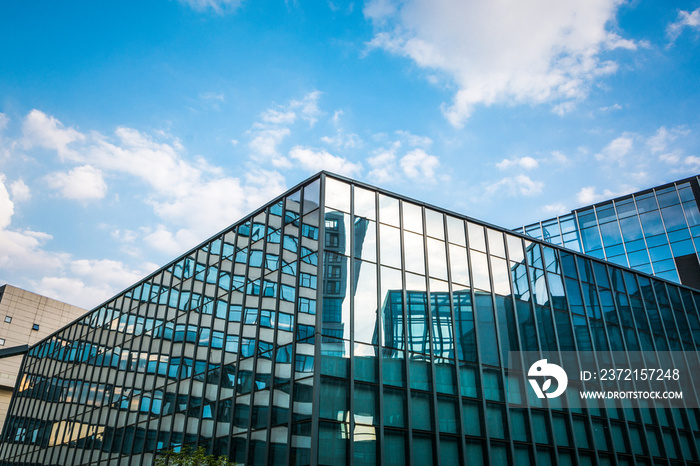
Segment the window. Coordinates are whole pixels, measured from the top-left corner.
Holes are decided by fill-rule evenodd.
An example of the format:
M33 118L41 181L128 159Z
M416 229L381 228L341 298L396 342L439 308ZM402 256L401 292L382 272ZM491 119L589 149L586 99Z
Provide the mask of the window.
M10 316L6 316L4 319L5 322L7 323L11 323L12 321L12 317Z
M4 346L5 344L5 340L4 338L0 338L0 346Z
M32 329L33 330L38 331L39 329L39 325L37 324L33 324Z

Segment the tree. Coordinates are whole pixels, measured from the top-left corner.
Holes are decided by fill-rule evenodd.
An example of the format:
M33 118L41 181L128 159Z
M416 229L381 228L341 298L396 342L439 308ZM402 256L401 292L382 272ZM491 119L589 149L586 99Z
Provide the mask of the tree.
M213 455L206 455L206 451L204 447L200 446L194 451L189 445L185 445L178 452L173 449L160 452L160 457L156 459L155 466L234 466L225 455L217 458Z

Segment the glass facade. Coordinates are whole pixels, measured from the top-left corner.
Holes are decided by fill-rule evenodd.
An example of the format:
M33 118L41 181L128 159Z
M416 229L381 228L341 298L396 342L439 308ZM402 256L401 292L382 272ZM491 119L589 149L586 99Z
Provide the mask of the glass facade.
M543 240L676 282L700 289L700 263L698 259L700 250L700 187L696 176L579 209L573 211L569 214L525 226L516 231L531 237Z
M30 349L25 358L2 437L0 464L150 464L159 450L195 443L240 464L305 465L503 464L544 465L700 464L700 414L694 390L681 401L632 406L620 400L583 405L572 398L567 406L534 397L524 373L510 366L512 352L581 352L608 359L611 354L674 352L698 369L700 292L388 193L335 175L320 173Z

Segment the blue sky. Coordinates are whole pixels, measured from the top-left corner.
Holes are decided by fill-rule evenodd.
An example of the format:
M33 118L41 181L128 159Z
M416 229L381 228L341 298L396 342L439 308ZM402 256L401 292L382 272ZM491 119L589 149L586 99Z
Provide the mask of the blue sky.
M110 2L0 2L0 281L83 306L93 307L315 172L326 169L511 229L613 196L700 173L700 1L545 0L317 1L158 0Z

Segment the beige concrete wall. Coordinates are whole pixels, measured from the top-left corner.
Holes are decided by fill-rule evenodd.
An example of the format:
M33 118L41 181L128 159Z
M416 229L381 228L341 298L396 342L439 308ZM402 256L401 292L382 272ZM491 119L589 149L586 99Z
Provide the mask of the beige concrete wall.
M31 346L54 332L85 314L85 309L42 296L10 285L5 285L0 288L0 350L27 344ZM10 399L17 377L22 360L22 355L0 359L0 428L4 423ZM38 331L33 329L33 325L39 325ZM7 317L11 318L11 322L6 322Z

